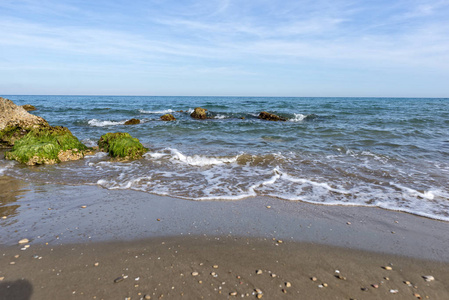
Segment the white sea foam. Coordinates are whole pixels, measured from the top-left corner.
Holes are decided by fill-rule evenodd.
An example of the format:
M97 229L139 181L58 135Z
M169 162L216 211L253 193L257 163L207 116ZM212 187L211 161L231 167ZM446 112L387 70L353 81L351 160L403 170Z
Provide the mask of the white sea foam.
M88 121L88 123L90 126L99 127L103 127L119 125L123 125L126 121L116 121L102 120L92 119Z
M145 154L145 157L149 157L154 159L167 158L173 161L184 163L193 166L199 166L203 167L206 166L210 166L224 164L236 162L239 155L232 157L209 157L201 155L195 155L191 156L185 155L178 150L170 148L166 148L163 153L157 152L149 153Z
M140 108L139 112L145 114L164 114L176 112L174 110L170 109L162 110L148 111L141 109Z
M294 122L300 122L304 120L307 116L308 115L299 114L295 113L294 115L295 117L291 119L289 119L289 121Z
M219 114L213 117L216 119L225 119L228 117L225 115L221 115Z

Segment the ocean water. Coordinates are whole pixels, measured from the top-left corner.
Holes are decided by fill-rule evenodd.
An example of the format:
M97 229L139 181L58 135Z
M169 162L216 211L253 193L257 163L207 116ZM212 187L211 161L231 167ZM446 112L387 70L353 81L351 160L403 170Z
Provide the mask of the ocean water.
M233 97L159 97L85 96L5 96L19 105L32 104L39 109L33 113L46 119L50 124L68 127L85 145L94 146L102 134L109 132L129 132L151 150L142 159L125 162L112 161L102 152L82 160L50 166L27 167L0 158L0 173L35 182L45 182L72 185L96 185L109 189L130 189L193 200L236 200L259 195L271 196L287 200L333 205L352 205L373 206L402 211L437 219L449 221L449 99L361 98L287 98ZM268 111L288 118L287 122L269 122L257 118L260 111ZM189 114L197 106L206 108L211 118L206 120L194 120ZM174 122L164 122L159 119L164 113L171 113L178 119ZM124 121L137 117L143 123L126 127Z

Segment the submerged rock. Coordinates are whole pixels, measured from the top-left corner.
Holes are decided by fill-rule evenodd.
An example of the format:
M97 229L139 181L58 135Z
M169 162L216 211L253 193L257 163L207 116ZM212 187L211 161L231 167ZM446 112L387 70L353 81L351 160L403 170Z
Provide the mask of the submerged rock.
M162 116L159 118L163 121L176 121L176 118L171 114L166 114Z
M45 164L53 164L65 161L76 160L84 157L84 156L89 149L74 136L72 134L69 129L59 126L46 126L39 128L32 129L21 139L16 141L11 151L5 153L5 158L8 159L17 161L28 165Z
M270 121L287 121L287 119L274 114L272 114L264 111L260 113L258 117L260 119L262 119Z
M100 150L106 152L112 157L128 159L136 159L142 157L142 155L149 150L143 146L137 138L133 138L129 133L118 132L116 133L109 133L102 135L98 143Z
M23 108L27 111L35 111L36 109L36 107L32 105L28 104L24 104L26 105L22 105L22 109Z
M197 119L206 119L207 117L206 112L207 110L200 107L198 107L193 110L195 111L191 113L191 117Z
M139 124L142 122L138 119L133 118L129 120L124 123L124 125L134 125Z
M33 129L45 127L49 127L49 124L43 118L30 114L22 107L15 104L10 100L5 98L0 97L0 148L6 148L14 146L15 142L19 140L29 133Z

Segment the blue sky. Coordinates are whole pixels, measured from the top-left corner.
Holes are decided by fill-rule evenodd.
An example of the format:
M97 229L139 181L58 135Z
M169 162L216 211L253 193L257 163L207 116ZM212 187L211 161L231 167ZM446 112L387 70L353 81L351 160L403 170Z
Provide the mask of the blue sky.
M290 0L218 0L178 1L156 0L115 1L91 0L79 1L59 0L0 0L0 94L175 95L274 96L370 96L393 97L449 97L449 1L408 1Z

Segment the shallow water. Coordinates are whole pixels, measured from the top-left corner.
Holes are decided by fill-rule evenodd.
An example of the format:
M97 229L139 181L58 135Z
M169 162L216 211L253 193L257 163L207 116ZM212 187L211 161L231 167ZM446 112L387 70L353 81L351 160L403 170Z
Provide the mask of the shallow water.
M39 109L33 113L45 118L50 124L66 126L83 142L92 147L105 132L127 131L151 149L142 159L130 162L112 162L103 152L80 161L64 163L54 166L25 167L2 159L0 163L0 173L36 182L97 185L110 189L131 189L194 200L234 200L259 195L273 196L288 200L328 204L359 205L375 206L408 212L437 219L449 220L449 99L327 98L251 98L229 97L121 97L99 96L5 96L18 104L33 104ZM270 122L257 119L259 111L268 111L288 118L288 122ZM211 120L194 120L188 115L197 105L207 109ZM171 113L178 119L174 122L163 122L158 119L163 113ZM122 125L130 118L139 118L143 124L131 126Z

